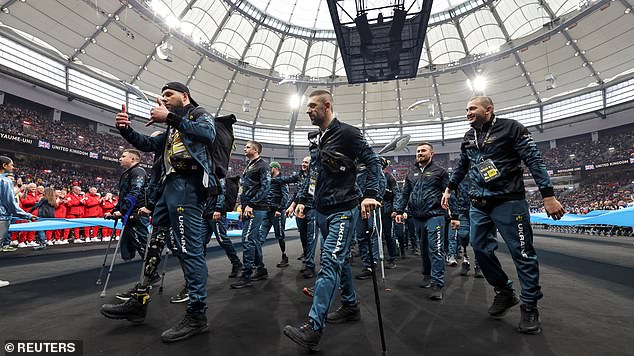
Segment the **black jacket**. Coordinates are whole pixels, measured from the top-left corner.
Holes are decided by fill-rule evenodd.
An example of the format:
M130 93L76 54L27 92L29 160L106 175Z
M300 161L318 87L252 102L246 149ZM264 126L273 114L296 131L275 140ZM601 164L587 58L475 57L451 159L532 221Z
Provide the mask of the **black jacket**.
M119 190L119 199L113 211L118 211L124 214L131 208L127 197L130 196L135 199L135 204L133 207L133 215L138 208L142 207L146 204L145 197L146 171L138 164L123 172L120 178L118 186Z
M363 198L379 198L379 182L381 174L381 165L379 157L372 149L363 136L358 128L341 122L335 118L320 138L320 131L315 131L308 134L311 159L309 174L309 178L305 180L298 195L298 202L304 204L314 198L314 205L316 210L323 214L329 214L352 209L358 205L359 197L355 188L356 174L355 158L366 165L368 172ZM314 194L310 194L310 181L314 174L316 181Z
M294 194L290 197L288 206L292 202L298 203L297 196L298 198L298 193L300 189L304 183L304 180L308 177L308 173L303 171L298 172L292 175L283 177L279 176L272 178L271 183L274 184L289 184L296 183L296 188ZM304 202L305 208L313 208L313 201L314 200L310 199Z
M419 163L415 163L408 172L400 195L398 198L394 208L397 213L402 214L407 206L407 213L417 218L426 218L434 216L440 216L446 214L445 210L441 208L441 201L442 195L448 183L448 175L444 168L438 166L433 160L424 167L420 167Z
M267 203L267 197L270 187L271 176L270 175L269 165L260 156L257 159L250 161L244 171L240 181L242 192L240 195L240 199L243 209L247 206L249 206L255 210L265 210L268 208Z
M469 192L470 198L485 198L503 200L525 199L525 190L523 178L522 160L529 169L543 197L554 196L554 189L540 153L529 131L521 124L515 120L493 117L479 129L471 128L465 135L461 147L461 155L450 180L449 187L453 191L468 173L471 181ZM486 182L476 166L487 159L491 159L499 172L501 176ZM482 142L489 131L489 136L486 142ZM476 135L479 140L476 144Z
M267 205L269 210L274 210L281 213L285 211L289 204L289 192L288 185L283 183L279 181L274 181L272 177L269 192L267 196Z

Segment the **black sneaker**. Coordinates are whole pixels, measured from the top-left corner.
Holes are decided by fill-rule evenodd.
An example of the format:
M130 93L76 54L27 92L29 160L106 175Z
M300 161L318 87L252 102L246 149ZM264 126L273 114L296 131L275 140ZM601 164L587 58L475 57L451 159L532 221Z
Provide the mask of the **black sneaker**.
M429 297L432 300L442 300L443 298L443 296L442 287L432 284L431 287L431 291Z
M371 269L367 268L364 268L362 272L355 277L355 278L360 280L364 280L368 279L372 277L372 273Z
M432 280L430 275L423 275L423 279L421 284L418 286L421 288L430 288L432 284L431 283Z
M393 269L397 267L397 266L394 261L388 261L385 266L386 269Z
M460 276L467 276L470 269L470 265L468 261L463 261L461 264Z
M318 345L322 334L320 330L314 330L314 327L312 321L307 321L295 327L288 325L283 329L283 333L295 343L314 352L319 350Z
M313 268L306 268L303 273L303 277L306 279L310 279L314 277L315 273L315 269Z
M281 261L277 265L278 268L284 268L289 266L289 260L286 254L285 253L282 257Z
M186 302L189 300L188 289L187 291L187 286L184 286L182 290L178 293L170 298L170 303L181 303Z
M251 280L251 278L243 276L242 274L234 283L229 286L233 289L241 289L247 287L252 287Z
M518 329L520 332L528 334L537 334L541 333L540 321L538 307L526 304L522 304L520 307L521 311L521 317Z
M138 301L136 297L128 299L127 301L119 304L104 304L101 308L101 314L110 319L125 319L134 323L142 323L145 318L147 310L147 305L149 301L149 294L145 299L145 303Z
M251 279L252 281L256 281L268 279L268 270L265 268L261 268L263 269L258 270L252 275Z
M161 334L162 341L165 343L177 342L199 334L205 333L209 331L209 327L207 323L207 319L205 313L187 313L183 319L179 323Z
M343 323L350 321L357 321L361 319L360 313L360 309L358 305L350 306L343 305L334 312L328 314L326 320L327 322L332 324Z
M488 311L491 316L495 318L499 318L504 316L510 308L518 304L519 300L514 291L510 288L498 289L496 287L495 291L496 295L495 294L494 300Z
M238 264L240 265L233 265L232 268L231 272L228 277L229 278L237 278L240 274L242 267L243 267L242 264Z
M475 267L474 272L475 273L474 276L476 278L485 278L480 268L479 267Z

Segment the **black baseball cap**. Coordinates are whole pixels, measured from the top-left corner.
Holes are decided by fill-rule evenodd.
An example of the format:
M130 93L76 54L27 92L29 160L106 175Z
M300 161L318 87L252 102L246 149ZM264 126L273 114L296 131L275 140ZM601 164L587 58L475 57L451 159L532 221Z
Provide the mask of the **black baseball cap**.
M189 88L184 84L179 82L169 82L162 87L161 92L161 93L167 89L169 89L183 93L187 93L189 98L190 103L195 107L199 106L198 105L196 101L192 98Z

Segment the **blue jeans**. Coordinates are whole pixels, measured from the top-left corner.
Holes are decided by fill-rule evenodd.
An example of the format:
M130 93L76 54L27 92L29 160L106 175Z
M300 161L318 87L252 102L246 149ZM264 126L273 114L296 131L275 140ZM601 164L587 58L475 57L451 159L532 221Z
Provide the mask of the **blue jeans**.
M444 251L444 232L445 220L444 216L435 216L422 219L412 218L417 237L421 243L421 253L423 269L423 275L431 275L433 285L440 287L444 287L444 274L445 270Z
M147 243L148 230L149 222L147 217L131 216L127 221L126 225L120 237L120 250L122 259L127 260L133 259L135 256L135 252L137 252L141 258L144 258L144 254Z
M459 216L460 226L458 230L458 244L463 247L464 256L467 256L467 247L470 242L470 224L469 211L461 212L460 211ZM477 269L479 266L477 258L474 258L474 264ZM495 231L494 234L495 237Z
M261 244L264 244L270 231L271 227L273 227L275 236L280 246L282 253L285 253L285 224L286 218L284 214L279 217L275 217L276 211L272 210L268 210L270 211L265 211L265 215L261 224L259 231Z
M531 224L528 204L525 199L506 201L485 209L479 209L473 206L469 212L471 223L471 245L485 277L491 286L498 288L513 288L513 283L502 269L502 265L495 254L498 247L497 235L494 231L497 227L513 258L522 290L520 298L525 304L537 305L537 301L543 297L539 283L539 264L533 243L533 231Z
M364 268L371 268L372 260L377 264L379 257L378 238L377 234L381 227L379 221L379 214L376 215L376 222L374 218L376 214L372 213L367 221L357 217L355 228L355 236L357 241L359 252ZM371 259L369 253L369 238L372 240L372 249L373 255ZM371 233L370 237L366 236L366 231L369 227Z
M1 241L0 247L4 247L6 245L10 245L11 240L10 239L10 233L8 233L8 231L11 220L0 220L0 236L2 243Z
M167 176L164 183L165 187L163 193L158 200L153 215L153 234L163 231L167 228L171 228L170 238L167 239L167 245L179 259L184 275L190 297L187 309L187 313L202 313L206 311L206 290L208 269L204 255L204 245L205 237L202 216L203 208L207 193L202 183L202 174L188 174L172 173Z
M357 304L357 299L352 280L352 274L349 260L350 246L359 212L357 208L327 215L316 212L316 222L321 235L325 237L322 244L321 265L314 288L314 298L308 317L313 321L314 329L321 330L325 325L326 317L339 286L341 286L342 305L352 306Z
M539 283L539 267L536 252L533 246L533 235L527 201L523 199L503 202L486 209L479 209L472 206L470 210L470 230L472 246L481 269L489 284L497 288L512 288L512 282L504 271L495 253L498 247L497 236L495 232L496 226L502 236L510 252L515 265L522 290L520 297L523 302L527 304L536 305L538 300L543 297Z
M266 213L264 210L253 210L253 218L245 218L243 215L242 235L243 257L243 262L242 275L246 278L250 278L252 274L252 267L255 265L258 270L265 268L263 261L261 241L259 235L259 231Z
M382 237L386 244L388 254L387 261L393 261L399 256L399 252L397 246L397 235L399 231L396 227L397 224L391 218L391 212L382 212L382 224L383 230Z
M413 218L408 218L405 223L406 227L406 231L407 239L410 245L411 250L414 251L418 251L420 240L416 233L416 229L413 220L415 219Z
M315 252L317 241L315 234L315 217L316 211L312 208L305 208L304 211L305 217L300 219L301 218L296 218L299 233L302 240L302 243L304 238L306 242L306 247L304 251L304 262L306 267L314 269L315 267Z
M222 214L220 219L217 221L213 221L210 216L206 219L207 223L204 224L206 240L205 241L205 247L209 242L213 233L218 243L224 250L233 267L234 266L240 266L241 262L238 256L234 246L231 240L227 235L226 222L226 215Z
M453 230L450 230L447 236L448 246L448 256L456 256L458 251L458 232Z

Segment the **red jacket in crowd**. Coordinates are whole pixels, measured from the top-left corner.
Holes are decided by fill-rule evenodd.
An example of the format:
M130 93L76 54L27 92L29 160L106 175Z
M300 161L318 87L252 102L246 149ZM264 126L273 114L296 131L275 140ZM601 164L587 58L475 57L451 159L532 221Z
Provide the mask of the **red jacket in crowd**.
M77 195L73 193L69 193L66 197L68 210L67 211L67 217L72 217L74 218L79 217L83 217L84 211L84 207L81 195Z
M20 206L21 206L23 210L28 211L39 201L39 198L36 192L28 192L27 191L26 196L20 195ZM32 212L33 215L37 215L37 209Z
M68 209L66 205L66 200L58 197L57 200L57 205L55 208L55 218L66 218L67 216L67 211Z
M87 193L85 196L84 209L84 217L103 217L102 209L100 205L100 197L96 194Z
M102 200L101 205L102 212L103 214L110 213L112 212L116 202L113 198L112 202L105 199Z

